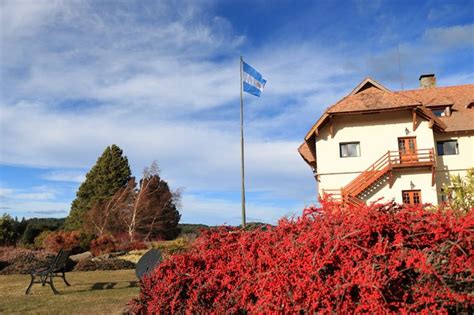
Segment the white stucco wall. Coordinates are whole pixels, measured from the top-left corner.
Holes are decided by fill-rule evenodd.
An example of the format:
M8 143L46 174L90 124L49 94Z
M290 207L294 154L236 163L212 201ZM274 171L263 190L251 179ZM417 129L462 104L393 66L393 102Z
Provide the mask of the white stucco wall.
M398 203L403 203L402 196L402 190L421 190L421 199L423 203L437 204L438 201L436 185L432 186L432 172L426 168L425 169L403 170L395 170L393 175L394 179L393 185L390 189L387 181L381 183L380 188L373 191L369 191L363 195L361 199L369 202L381 199L381 202L385 202L393 200Z
M435 147L434 134L427 121L419 117L417 118L418 126L413 131L412 116L409 110L375 114L337 116L333 118L334 137L330 138L328 125L322 128L316 140L316 155L318 160L319 194L324 189L338 189L346 185L389 150L398 150L398 137L415 136L418 149L427 149ZM413 189L422 189L422 202L437 203L436 188L431 186L431 172L427 169L421 169L416 171L408 170L399 170L393 186L390 190L388 184L383 185L378 192L367 198L369 202L383 196L387 199L395 198L398 203L402 201L401 191L410 189L410 181L416 185ZM351 157L341 158L339 151L339 142L356 142L360 142L360 157Z
M474 168L474 131L467 132L447 133L435 134L434 137L435 141L452 140L458 140L458 155L451 155L437 156L436 179L438 202L441 202L441 189L444 184L450 185L450 175L456 175L465 176L467 168Z

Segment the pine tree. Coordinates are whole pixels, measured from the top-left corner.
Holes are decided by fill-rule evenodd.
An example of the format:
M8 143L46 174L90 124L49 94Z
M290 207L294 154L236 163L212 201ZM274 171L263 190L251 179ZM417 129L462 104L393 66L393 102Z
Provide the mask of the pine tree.
M86 179L80 186L76 194L76 199L72 202L70 214L65 223L65 229L71 230L83 228L84 218L90 208L96 203L104 201L114 195L118 190L126 185L131 176L131 171L129 166L127 157L123 156L123 152L117 145L113 145L106 148L93 167L86 175Z

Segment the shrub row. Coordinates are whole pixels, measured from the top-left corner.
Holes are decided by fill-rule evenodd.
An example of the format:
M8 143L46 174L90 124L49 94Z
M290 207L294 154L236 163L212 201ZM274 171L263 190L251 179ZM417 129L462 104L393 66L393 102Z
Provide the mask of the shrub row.
M50 260L54 258L54 257L43 251L20 251L13 257L4 261L1 265L0 272L1 275L18 274L26 274L30 273L30 271L38 269L46 266Z
M49 252L55 253L59 251L60 248L71 250L73 255L74 254L90 250L96 256L97 256L115 251L125 251L141 249L146 249L147 247L144 242L138 241L130 242L126 237L107 235L103 235L96 238L89 234L82 233L78 231L68 231L61 230L53 232L47 231L42 233L35 239L35 243L39 247L43 248Z
M472 312L473 296L473 238L474 216L472 211L461 217L450 212L428 211L418 208L401 208L393 204L366 206L347 210L334 203L322 201L322 208L306 208L301 217L294 219L281 219L277 226L244 231L235 228L223 227L203 232L187 253L177 254L165 261L148 277L141 281L141 291L139 297L131 302L132 311L136 313L274 313L301 312L346 313L363 312L386 313L427 313Z
M109 258L111 259L98 260L88 259L79 261L74 268L74 271L86 271L107 270L135 269L135 264L129 261L116 258Z

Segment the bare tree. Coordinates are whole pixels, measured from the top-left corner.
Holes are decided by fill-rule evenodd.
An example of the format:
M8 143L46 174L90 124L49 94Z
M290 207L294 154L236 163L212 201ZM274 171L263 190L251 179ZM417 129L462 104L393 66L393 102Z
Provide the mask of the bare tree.
M143 178L140 181L138 187L134 178L130 180L123 193L128 196L121 199L122 201L115 207L116 211L116 217L123 231L127 233L132 242L136 236L146 240L156 237L168 239L176 237L179 232L177 227L180 217L177 207L181 195L180 191L171 191L167 183L160 178L157 164L153 161L152 165L144 170Z
M119 189L113 196L106 200L96 202L87 213L85 219L85 228L90 232L97 235L102 235L108 232L111 232L118 229L115 225L114 215L119 209L127 206L130 202L130 200L133 195L130 191L129 187L133 187L130 179L127 186Z

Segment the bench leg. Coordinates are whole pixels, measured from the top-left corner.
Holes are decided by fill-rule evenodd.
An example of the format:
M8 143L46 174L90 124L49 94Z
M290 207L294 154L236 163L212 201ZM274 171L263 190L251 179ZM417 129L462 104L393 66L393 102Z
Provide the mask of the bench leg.
M50 281L49 282L50 286L52 290L55 295L58 295L59 293L54 286L53 281L53 277L52 272L49 276Z
M31 275L31 281L25 293L25 295L31 294L30 293L31 289L34 283L35 276L33 274L29 274Z
M62 272L62 276L63 280L67 286L71 286L70 283L69 284L65 277L65 272Z

